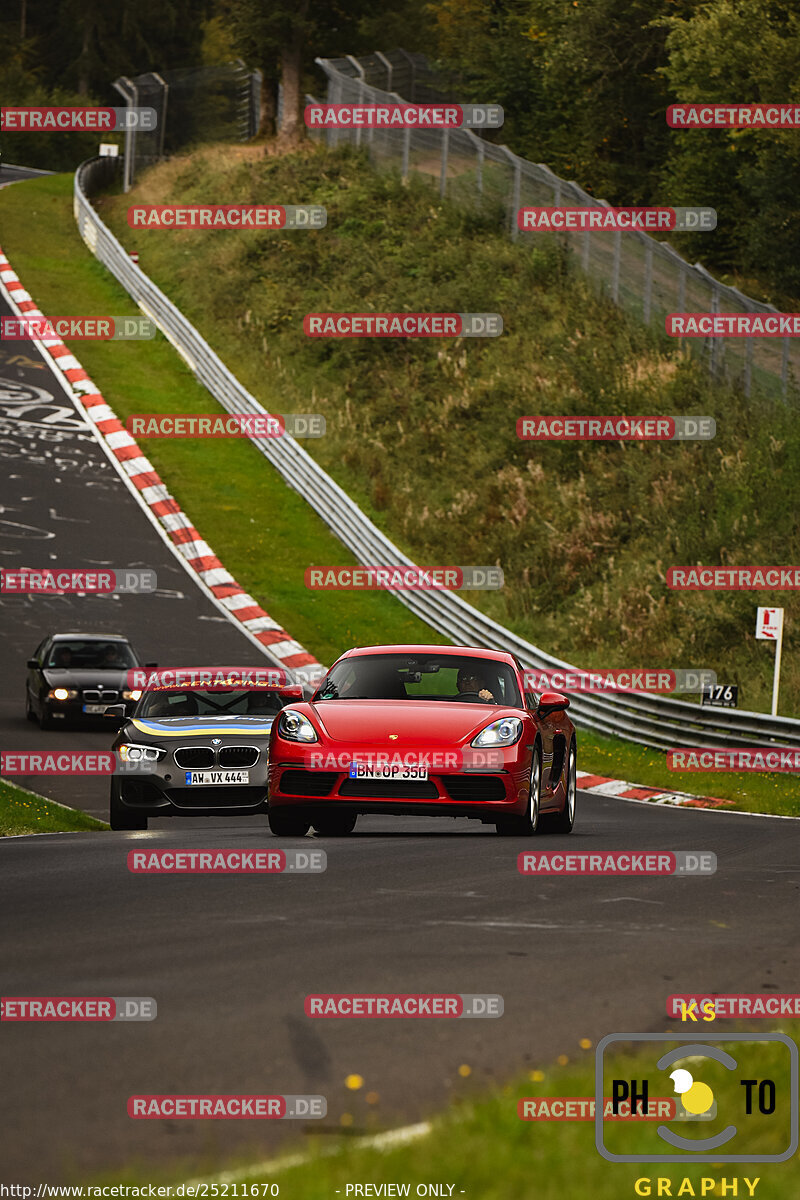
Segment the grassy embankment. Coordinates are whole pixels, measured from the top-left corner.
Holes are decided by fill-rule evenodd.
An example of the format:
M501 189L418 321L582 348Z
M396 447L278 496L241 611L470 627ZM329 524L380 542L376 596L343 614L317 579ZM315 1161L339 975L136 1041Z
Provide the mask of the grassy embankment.
M799 434L786 409L713 384L671 345L629 322L570 274L554 247L521 250L496 233L493 221L440 204L421 182L404 186L345 155L310 154L277 162L219 148L165 164L145 177L134 198L150 202L180 199L317 201L327 205L330 225L319 233L132 232L123 221L128 198L103 199L102 212L126 245L140 250L142 265L193 320L243 382L273 411L317 411L327 416L328 437L304 444L380 525L420 562L500 562L507 584L501 593L470 593L470 601L541 646L582 665L702 665L739 684L742 707L766 708L771 669L768 652L751 638L755 605L763 595L669 593L662 578L669 562L780 562L796 558L797 532L786 496L797 489ZM352 562L351 556L254 448L243 441L147 441L146 451L203 534L244 586L325 662L354 643L427 639L436 636L391 597L373 593L309 593L302 580L308 564ZM44 312L125 314L134 311L124 292L84 248L72 222L68 176L16 185L0 194L4 247ZM152 343L77 343L75 349L118 413L220 411L161 335ZM515 439L516 416L544 410L578 413L706 413L716 417L719 437L711 444L585 444L534 446ZM315 341L301 333L305 311L373 309L503 312L507 333L497 342ZM786 777L670 774L660 754L584 733L581 767L639 782L729 797L743 808L800 812L800 787ZM783 712L792 712L800 692L800 674L789 644L784 652ZM782 595L790 630L795 600Z

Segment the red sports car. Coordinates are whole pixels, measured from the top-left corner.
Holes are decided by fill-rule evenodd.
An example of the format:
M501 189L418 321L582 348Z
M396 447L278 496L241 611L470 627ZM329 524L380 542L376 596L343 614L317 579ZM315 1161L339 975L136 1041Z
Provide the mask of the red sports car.
M576 733L566 711L570 700L554 691L538 694L525 689L523 668L512 654L473 647L393 645L353 648L337 659L308 702L290 703L274 723L270 734L268 818L272 832L279 836L303 836L312 825L323 837L352 833L359 814L391 813L474 818L495 825L499 834L528 837L541 831L568 833L573 829L576 799Z

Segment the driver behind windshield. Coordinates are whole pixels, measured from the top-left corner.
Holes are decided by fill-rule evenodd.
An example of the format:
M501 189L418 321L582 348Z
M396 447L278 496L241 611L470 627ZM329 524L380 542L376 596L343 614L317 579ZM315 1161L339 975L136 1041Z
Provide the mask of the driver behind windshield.
M466 693L477 694L482 701L489 702L494 702L495 698L493 694L486 685L486 680L477 667L462 667L457 674L457 690L459 694Z

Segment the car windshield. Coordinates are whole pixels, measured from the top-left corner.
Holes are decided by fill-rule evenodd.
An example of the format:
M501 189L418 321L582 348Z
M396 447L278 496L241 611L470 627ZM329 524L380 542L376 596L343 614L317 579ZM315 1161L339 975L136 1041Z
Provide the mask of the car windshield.
M108 641L72 639L63 639L53 643L49 649L45 663L45 668L80 670L126 670L140 665L130 645L125 641L110 639Z
M153 718L188 717L219 717L242 716L257 718L267 718L275 716L283 707L284 701L280 694L274 691L238 689L209 691L193 689L153 691L145 693L136 709L135 716Z
M514 671L509 665L501 661L473 656L422 654L378 654L354 656L334 665L314 698L319 701L345 699L393 700L404 699L474 703L491 703L522 708L522 702Z

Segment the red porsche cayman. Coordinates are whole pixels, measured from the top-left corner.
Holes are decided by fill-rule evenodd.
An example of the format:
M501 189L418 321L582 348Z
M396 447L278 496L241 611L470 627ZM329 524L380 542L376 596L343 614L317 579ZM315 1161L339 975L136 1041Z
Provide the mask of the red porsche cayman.
M268 818L272 832L279 836L303 836L312 825L323 837L352 833L359 814L390 814L468 817L495 825L500 835L531 836L541 831L567 833L574 827L576 796L576 733L566 711L570 701L559 693L526 691L523 668L512 654L473 647L393 645L350 649L332 666L309 701L289 704L274 723L270 734Z

